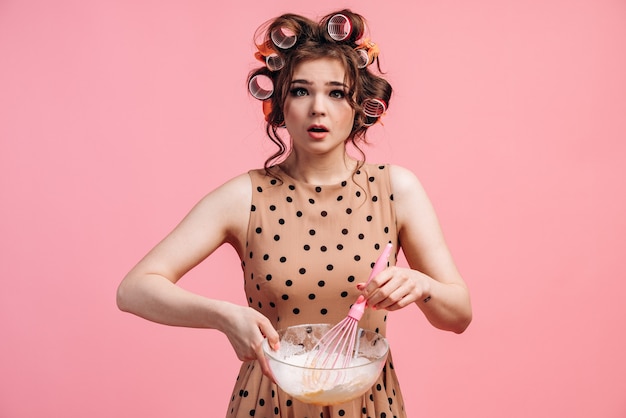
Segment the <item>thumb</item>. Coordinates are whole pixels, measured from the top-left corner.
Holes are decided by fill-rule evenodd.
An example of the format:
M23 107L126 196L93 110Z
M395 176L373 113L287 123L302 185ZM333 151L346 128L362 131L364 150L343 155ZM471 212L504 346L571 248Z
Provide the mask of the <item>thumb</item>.
M265 335L268 341L269 346L275 351L279 350L280 346L280 337L278 333L274 328L273 326L269 325L266 329L262 329L263 334Z

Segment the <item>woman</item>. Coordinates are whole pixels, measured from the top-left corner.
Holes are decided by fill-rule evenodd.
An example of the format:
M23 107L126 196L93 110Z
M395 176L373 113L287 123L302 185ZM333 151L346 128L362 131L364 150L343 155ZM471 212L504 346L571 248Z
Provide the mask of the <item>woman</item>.
M445 243L434 210L414 173L395 165L369 165L359 147L370 125L375 123L388 106L392 90L389 83L370 69L379 54L375 44L364 38L365 19L347 9L325 16L319 23L288 13L262 27L257 57L266 64L249 75L250 92L263 101L268 135L280 150L266 161L264 169L254 169L230 180L204 197L166 238L157 245L127 275L119 286L117 300L119 308L150 320L169 325L217 329L226 335L242 364L226 416L231 417L307 417L311 408L289 397L274 384L260 346L265 336L275 348L278 343L277 329L304 323L336 323L344 319L350 306L361 293L369 306L358 326L385 334L387 313L415 304L435 327L461 334L472 320L469 293ZM248 307L193 294L175 285L183 275L227 242L235 249L241 258ZM314 417L406 417L401 392L390 355L377 383L361 398L345 404L317 408ZM389 242L404 252L410 268L396 267L397 251L389 258L389 266L365 286L365 281L382 247ZM358 158L349 153L349 144L357 150Z

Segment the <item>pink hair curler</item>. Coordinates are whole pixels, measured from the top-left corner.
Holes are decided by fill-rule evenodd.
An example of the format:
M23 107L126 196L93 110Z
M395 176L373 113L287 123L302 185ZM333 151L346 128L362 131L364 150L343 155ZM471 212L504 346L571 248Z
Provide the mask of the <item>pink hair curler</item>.
M379 47L375 43L368 40L364 40L362 44L355 49L359 57L358 68L364 68L371 64L378 57L379 53Z
M252 96L259 100L265 100L271 97L274 91L274 87L272 79L268 76L263 74L257 74L250 79L248 86L250 92Z
M292 47L297 42L297 37L293 30L285 27L275 27L271 32L270 36L274 44L279 48L284 49L288 49Z
M283 58L279 55L275 53L272 53L266 57L265 60L267 68L271 71L277 71L283 68L285 64L285 62Z
M364 68L368 65L370 60L369 55L365 49L357 49L358 59L359 57L358 66L360 68Z
M379 117L385 113L386 109L386 104L383 100L375 98L369 98L364 100L362 105L363 109L363 113L368 117L375 118Z
M331 38L337 41L342 41L348 38L352 31L352 24L350 20L345 15L341 14L335 14L328 20L327 25L327 30Z

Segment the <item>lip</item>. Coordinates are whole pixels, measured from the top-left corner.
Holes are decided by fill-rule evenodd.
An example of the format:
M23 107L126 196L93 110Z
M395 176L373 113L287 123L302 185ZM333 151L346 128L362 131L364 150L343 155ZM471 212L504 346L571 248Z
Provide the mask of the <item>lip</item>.
M309 135L312 139L318 140L322 140L323 139L328 135L329 131L324 125L315 124L308 127L307 131Z
M317 125L312 125L307 128L307 132L309 133L309 137L312 139L319 140L317 141L324 139L328 134L328 128L323 125L319 125L315 124Z
M326 134L329 130L327 127L321 124L312 124L314 125L310 125L307 129L308 132L326 132Z

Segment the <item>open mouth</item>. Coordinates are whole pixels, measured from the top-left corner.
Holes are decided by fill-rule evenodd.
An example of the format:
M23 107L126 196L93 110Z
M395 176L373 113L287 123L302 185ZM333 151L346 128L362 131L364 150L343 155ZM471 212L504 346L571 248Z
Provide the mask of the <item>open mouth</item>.
M317 132L319 133L324 132L328 132L328 129L323 126L319 126L315 125L317 126L312 126L307 130L310 132Z

